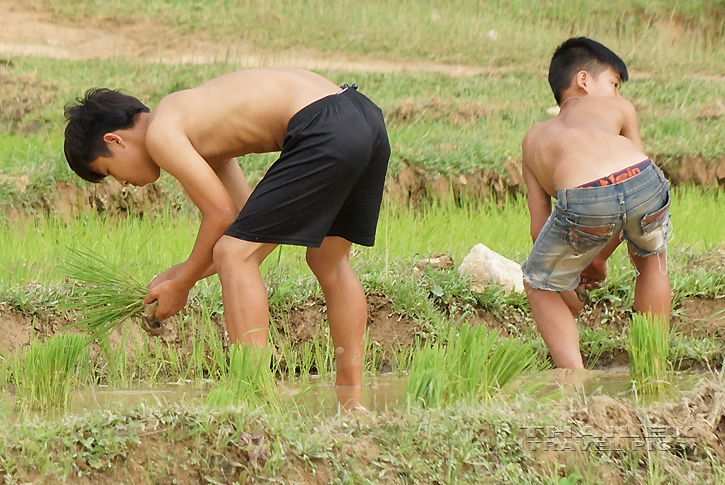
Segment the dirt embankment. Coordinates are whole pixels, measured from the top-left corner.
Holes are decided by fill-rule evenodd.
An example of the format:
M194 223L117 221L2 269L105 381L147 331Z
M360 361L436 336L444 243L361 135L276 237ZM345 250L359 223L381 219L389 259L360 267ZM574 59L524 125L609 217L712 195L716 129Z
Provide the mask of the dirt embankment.
M26 213L58 214L65 218L72 218L88 212L143 215L169 206L179 209L190 202L179 185L168 187L157 184L141 187L122 187L114 181L108 180L96 185L79 185L73 182L58 182L55 186L44 189L35 189L27 175L0 175L0 190L4 187L12 194L8 202L0 206L0 212L13 217ZM502 197L524 193L525 188L519 160L508 159L500 170L490 169L466 174L450 175L432 174L421 168L403 165L398 173L387 177L386 192L391 199L405 204L429 201L435 198L478 199L488 197ZM660 157L665 161L659 165L674 185L689 183L705 186L725 186L725 157L711 162L699 157Z
M379 364L383 370L391 364L394 354L397 350L411 348L418 339L425 338L425 326L412 317L394 311L390 299L383 294L370 294L368 298L368 318L367 327L370 339L379 352ZM0 355L13 353L29 344L32 335L42 338L48 338L72 322L54 312L28 315L13 310L7 305L0 302L0 335L5 336L0 341ZM713 339L725 346L725 298L711 300L705 299L685 300L682 304L682 313L672 319L672 329L687 338L702 339ZM278 337L284 344L296 346L304 342L309 342L323 334L326 327L326 310L324 302L312 300L275 315ZM466 318L469 323L495 329L504 335L515 336L526 333L534 323L523 313L502 314L480 309L475 314ZM617 333L626 331L630 318L625 311L613 312L599 304L587 309L579 319L580 328L604 328ZM169 330L160 337L164 347L173 347L179 355L193 352L190 342L194 337L181 340L178 329L179 323L175 316L167 326ZM628 362L626 348L609 350L597 358L596 367L626 366ZM689 359L678 363L683 368L706 368L714 363ZM218 318L215 323L219 334L224 338L225 333L223 318ZM132 326L133 341L141 342L141 329ZM119 331L112 334L112 344L117 344L121 339Z

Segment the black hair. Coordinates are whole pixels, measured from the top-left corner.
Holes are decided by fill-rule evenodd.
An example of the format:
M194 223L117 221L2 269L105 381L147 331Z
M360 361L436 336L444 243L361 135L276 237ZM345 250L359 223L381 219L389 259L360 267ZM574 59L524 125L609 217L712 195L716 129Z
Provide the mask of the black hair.
M584 70L596 75L611 67L619 73L622 82L627 82L628 74L624 61L608 48L602 44L586 37L569 38L557 48L552 57L548 76L548 80L557 102L560 106L562 93L570 86L573 78L578 72Z
M136 114L151 111L136 98L117 91L103 88L90 88L83 97L76 99L77 105L66 105L64 113L68 123L65 130L64 153L71 169L84 180L94 183L100 182L105 176L92 170L90 164L99 157L106 157L112 155L103 139L104 134L118 130L130 128L134 125Z

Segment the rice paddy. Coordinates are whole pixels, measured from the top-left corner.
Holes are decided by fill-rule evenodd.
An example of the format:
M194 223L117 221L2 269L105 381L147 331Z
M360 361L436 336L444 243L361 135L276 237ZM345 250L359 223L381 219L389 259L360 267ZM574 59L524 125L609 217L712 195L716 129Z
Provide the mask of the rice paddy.
M0 55L0 468L1 483L494 483L539 484L723 482L725 275L725 192L723 188L723 8L716 2L548 2L365 2L123 2L34 2L35 12L17 2L17 11L61 29L87 28L119 34L116 57L45 58L11 53ZM89 188L72 176L62 154L63 105L92 85L121 87L153 106L162 96L247 65L254 56L271 64L314 56L320 73L339 83L354 82L383 109L394 149L374 248L354 247L351 260L369 300L362 397L369 412L345 413L337 404L334 385L335 353L329 335L324 298L298 247L278 248L261 267L271 308L269 346L264 352L228 344L217 277L197 283L185 309L153 336L139 325L148 280L189 255L200 218L175 181L165 176L150 189L122 189L112 182ZM493 285L475 290L456 268L477 242L519 263L531 248L527 207L518 170L521 139L531 124L547 118L553 99L546 85L546 64L552 48L572 32L595 36L623 55L633 75L621 92L637 107L645 148L673 182L668 266L673 292L672 321L660 322L632 313L635 271L623 246L611 256L606 284L592 292L578 322L585 372L555 370L532 320L526 297ZM275 155L249 155L239 161L252 184L259 180ZM190 46L223 46L209 62L168 61ZM451 257L453 265L437 267L425 259L441 253ZM150 34L161 31L168 47Z

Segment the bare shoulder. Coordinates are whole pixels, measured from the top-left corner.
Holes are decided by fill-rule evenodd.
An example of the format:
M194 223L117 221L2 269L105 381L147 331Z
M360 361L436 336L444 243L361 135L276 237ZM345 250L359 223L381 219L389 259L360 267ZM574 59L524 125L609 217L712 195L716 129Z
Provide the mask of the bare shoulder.
M534 148L539 142L553 120L553 119L535 123L527 132L522 142L522 147L524 162L530 156Z
M601 97L599 98L593 98L590 100L598 104L597 108L605 108L613 109L626 116L636 114L636 110L633 104L627 99L620 97Z

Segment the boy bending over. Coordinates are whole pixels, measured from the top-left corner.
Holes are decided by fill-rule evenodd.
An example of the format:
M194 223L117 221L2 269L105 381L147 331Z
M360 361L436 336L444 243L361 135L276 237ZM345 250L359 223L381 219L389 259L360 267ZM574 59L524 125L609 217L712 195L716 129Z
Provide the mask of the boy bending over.
M199 279L218 273L221 282L226 324L230 342L266 346L269 322L267 292L258 267L279 243L307 246L306 261L321 285L326 301L331 334L336 350L338 400L348 409L360 406L364 335L367 315L366 297L349 261L351 243L373 246L390 149L381 110L353 86L341 88L315 73L292 69L253 69L224 75L195 88L166 95L152 112L136 98L108 89L90 89L77 105L66 108L65 154L71 168L83 179L95 183L110 175L123 184L142 186L156 181L162 168L179 181L203 215L194 246L188 259L152 279L145 302L158 301L157 318L164 319L180 311L186 303L189 291ZM252 192L235 156L281 151L280 156Z
M663 174L644 153L635 110L631 103L619 96L620 85L628 79L627 67L620 58L605 46L588 38L581 37L567 40L555 52L551 61L548 79L560 109L556 117L533 125L523 140L523 175L527 186L533 247L528 258L522 265L526 291L536 324L557 366L570 369L583 368L576 323L573 316L582 308L574 291L580 282L586 287L596 286L606 276L606 261L623 238L627 240L630 257L637 271L634 302L636 311L669 318L671 302L670 284L666 268L666 246L669 229L669 184ZM551 198L557 199L552 213Z

